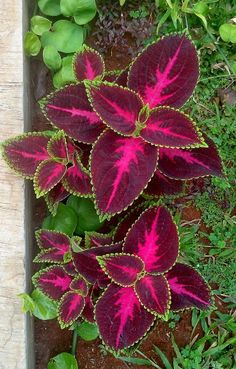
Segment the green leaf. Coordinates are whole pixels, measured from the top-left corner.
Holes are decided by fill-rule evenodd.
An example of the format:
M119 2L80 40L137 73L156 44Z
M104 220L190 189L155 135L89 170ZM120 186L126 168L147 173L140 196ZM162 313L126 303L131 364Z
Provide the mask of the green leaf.
M57 306L56 302L51 300L40 291L36 289L32 292L31 296L26 293L19 294L18 296L23 300L22 309L23 312L26 313L28 312L33 315L39 319L44 320L48 320L53 319L57 317Z
M71 53L76 51L82 46L83 42L83 28L69 21L65 20L59 20L53 24L52 31L50 31L43 33L41 40L43 47L50 45L54 46L58 51L66 53Z
M98 329L96 324L94 323L82 322L84 323L82 323L76 327L76 330L78 334L83 340L87 341L91 341L96 339L99 335Z
M33 315L39 319L44 320L48 320L53 319L57 317L57 306L56 302L51 300L40 291L36 289L32 292L31 296L34 302L35 306L34 310L33 311Z
M68 56L62 59L62 64L61 68L53 77L53 84L55 88L59 88L64 86L69 83L73 83L76 82L75 76L73 70L73 56Z
M144 365L151 366L152 364L149 360L140 358L130 357L118 357L118 359L123 361L129 363L136 365Z
M34 33L38 35L42 35L45 32L50 30L52 22L46 18L41 16L35 16L31 18L31 29Z
M207 14L209 10L209 6L206 1L202 0L204 1L200 1L195 4L193 8L194 12L195 13L196 13L200 14L205 15Z
M221 37L223 41L228 42L236 43L236 25L232 24L222 24L219 29L220 37Z
M37 56L40 51L41 47L41 43L38 36L32 32L28 32L25 34L24 41L24 49L27 55L30 56Z
M97 9L95 0L61 0L61 11L64 16L74 16L75 21L77 24L82 25L86 24L93 19L96 14Z
M38 5L42 13L43 13L50 16L57 16L61 14L60 5L60 0L39 0L38 3Z
M80 25L82 25L86 24L92 20L95 16L97 11L96 3L95 0L82 0L79 2L79 6L76 13L74 17L75 22Z
M74 210L70 207L60 203L58 206L57 210L56 215L52 217L52 230L58 231L66 234L71 237L73 234L76 228L77 224L77 215Z
M52 358L51 358L49 363L48 364L47 369L78 369L78 365L76 360L74 356L72 354L66 353L62 353Z
M103 224L103 223L100 222L99 217L96 212L93 201L89 199L85 198L80 198L72 195L68 198L67 203L68 207L69 206L77 213L78 217L78 222L77 227L75 233L79 235L83 235L85 231L96 231L100 229Z
M119 0L121 6L123 6L125 4L126 0Z
M169 361L166 356L158 347L154 345L154 349L155 351L160 357L162 361L165 366L166 369L173 369Z
M28 313L33 314L33 312L35 308L35 304L31 296L26 293L22 293L18 295L22 300L22 312L25 313L30 312Z
M45 47L43 51L43 58L44 62L49 69L55 71L59 70L61 68L62 60L60 55L56 49L53 45L49 45Z

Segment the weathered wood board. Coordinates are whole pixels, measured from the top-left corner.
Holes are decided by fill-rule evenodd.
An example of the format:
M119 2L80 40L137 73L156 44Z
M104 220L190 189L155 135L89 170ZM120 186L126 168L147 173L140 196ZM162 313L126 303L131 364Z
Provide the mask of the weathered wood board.
M24 291L25 279L24 261L25 257L24 206L24 182L11 171L1 159L0 164L0 223L1 227L0 236L0 253L1 257L0 270L0 369L23 369L26 367L25 349L25 318L21 310L21 302L17 295ZM23 132L24 128L23 115L23 67L22 44L22 2L18 0L12 0L8 1L0 0L0 72L0 126L1 132L0 141Z

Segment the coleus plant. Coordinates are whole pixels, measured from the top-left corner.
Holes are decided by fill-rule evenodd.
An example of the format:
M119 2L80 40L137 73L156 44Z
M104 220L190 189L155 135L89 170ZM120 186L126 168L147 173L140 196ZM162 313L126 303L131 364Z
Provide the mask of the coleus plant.
M175 34L163 38L147 47L133 62L130 67L120 73L115 72L105 72L104 59L94 50L86 46L74 55L74 71L77 82L54 92L39 102L43 112L54 128L59 129L60 144L66 141L74 145L88 144L91 151L89 161L89 173L81 165L81 157L80 153L65 158L62 154L48 152L45 148L46 137L36 141L37 133L29 134L5 142L3 146L5 157L10 166L26 177L34 177L35 188L37 196L47 195L48 203L58 202L67 196L68 192L82 196L94 196L97 211L101 218L108 218L125 210L144 192L152 196L169 195L182 191L183 181L208 175L221 176L222 172L221 162L215 146L212 141L198 130L196 125L188 115L178 110L191 96L199 76L199 65L197 52L193 44L186 35ZM68 173L72 172L73 186L67 179ZM58 138L53 145L58 145Z
M110 235L87 234L87 249L81 245L81 249L74 252L71 245L72 241L65 235L52 231L40 230L37 234L38 243L42 251L35 260L39 262L61 263L65 265L54 265L40 271L33 278L36 287L52 299L58 301L58 317L62 328L69 326L80 317L86 320L97 322L101 338L110 349L117 352L133 345L141 340L159 317L167 318L169 310L179 310L192 307L207 309L211 303L210 289L198 272L189 266L178 262L179 244L178 231L171 215L165 207L151 207L140 214L132 214L130 219L124 220L122 226L116 229L113 239L122 238L120 242L112 243ZM66 272L65 267L68 263L73 263L74 269L73 275ZM139 217L125 233L125 230L135 217ZM123 228L123 237L120 233Z

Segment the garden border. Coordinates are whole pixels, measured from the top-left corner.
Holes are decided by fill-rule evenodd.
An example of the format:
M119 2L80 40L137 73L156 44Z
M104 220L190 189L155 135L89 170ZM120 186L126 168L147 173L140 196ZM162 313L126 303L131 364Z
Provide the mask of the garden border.
M1 159L0 166L0 192L1 196L0 205L0 222L1 226L0 243L1 266L0 271L0 297L0 369L34 369L34 352L33 319L28 315L24 316L21 309L21 300L16 296L24 291L29 292L31 288L31 284L32 246L33 235L32 228L32 199L33 194L31 186L25 183L11 171ZM28 15L32 10L32 5L30 0L17 1L4 2L0 9L1 27L0 47L1 53L0 80L0 118L2 130L1 141L30 129L31 122L30 109L30 74L29 63L23 55L22 41L24 32L28 27Z

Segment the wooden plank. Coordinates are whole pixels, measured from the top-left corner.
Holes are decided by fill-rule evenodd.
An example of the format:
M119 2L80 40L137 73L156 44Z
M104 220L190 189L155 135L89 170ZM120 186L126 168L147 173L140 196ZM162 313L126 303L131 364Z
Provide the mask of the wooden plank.
M25 276L24 266L25 248L24 225L24 182L11 171L1 159L0 166L0 224L1 228L0 237L0 253L1 257L0 272L0 369L24 369L26 364L25 355L25 318L21 311L21 302L17 296L20 293L24 291L24 284ZM22 45L22 2L18 0L12 0L8 1L1 1L0 14L0 53L1 57L0 68L0 117L1 141L17 134L22 133L24 128L23 119L23 68Z

